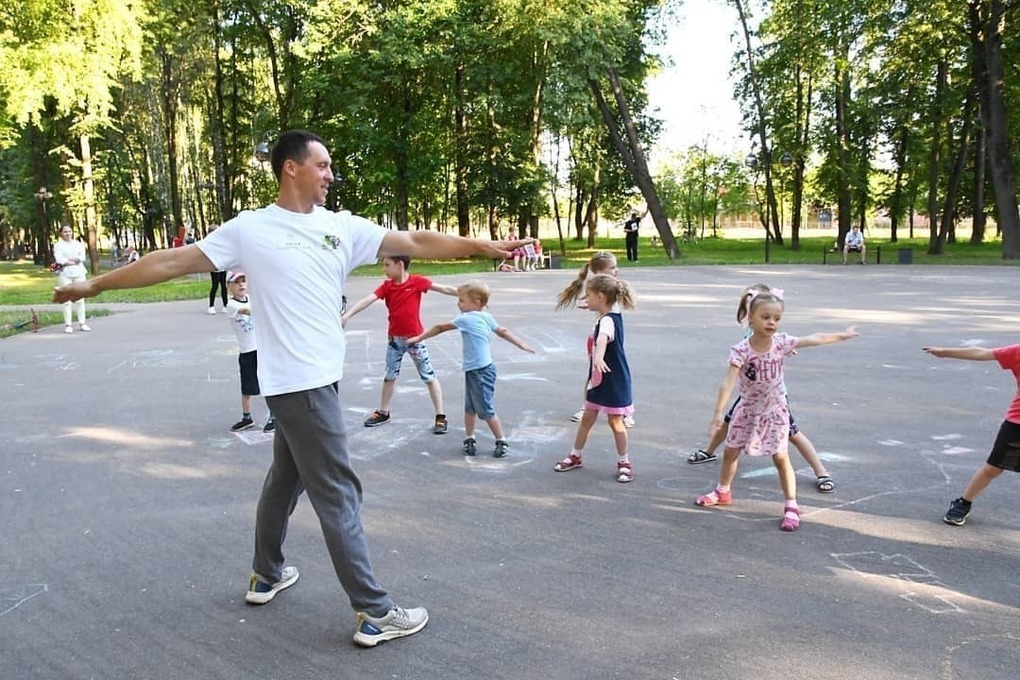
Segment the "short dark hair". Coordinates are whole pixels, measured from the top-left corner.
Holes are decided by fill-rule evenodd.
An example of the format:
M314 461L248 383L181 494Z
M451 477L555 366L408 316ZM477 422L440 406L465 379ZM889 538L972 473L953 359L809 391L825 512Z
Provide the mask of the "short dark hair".
M395 262L401 262L406 270L410 269L411 257L404 255L392 255L386 257Z
M285 131L272 146L271 155L271 167L278 182L281 178L283 165L288 159L302 164L309 154L308 149L309 144L316 142L326 146L325 142L318 136L306 130L297 129Z

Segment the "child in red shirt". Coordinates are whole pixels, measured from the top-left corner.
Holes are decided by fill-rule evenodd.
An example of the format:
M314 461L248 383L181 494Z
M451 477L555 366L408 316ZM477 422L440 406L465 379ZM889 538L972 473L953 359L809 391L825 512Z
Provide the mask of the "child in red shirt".
M944 517L946 523L958 526L963 525L975 499L987 486L1005 470L1020 472L1020 344L993 349L975 347L953 348L923 347L924 351L937 357L984 361L996 360L1004 370L1011 371L1018 384L1018 390L1007 410L991 452L985 464L975 472L960 498L953 501Z
M404 353L410 354L421 379L426 385L435 410L433 430L434 434L445 434L449 428L443 407L441 386L431 364L426 346L423 342L409 343L407 339L424 333L424 328L420 319L421 296L431 290L457 297L456 287L437 284L424 276L408 273L410 258L406 256L394 256L383 258L383 267L386 280L371 294L359 301L341 316L344 327L348 319L378 300L384 300L389 313L388 339L386 358L386 372L384 377L380 405L364 422L365 427L374 427L388 422L390 418L389 406Z

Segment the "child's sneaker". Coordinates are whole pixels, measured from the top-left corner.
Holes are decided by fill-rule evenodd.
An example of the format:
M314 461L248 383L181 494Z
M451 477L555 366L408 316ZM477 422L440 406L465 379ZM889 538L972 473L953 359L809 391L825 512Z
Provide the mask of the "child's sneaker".
M299 577L299 573L296 567L289 566L282 569L280 580L274 584L268 583L256 574L252 574L248 591L245 595L245 600L247 604L258 605L265 604L274 599L277 593L295 584Z
M447 417L443 414L438 414L435 416L434 425L431 431L435 434L445 434L448 430L448 424Z
M966 518L970 511L972 504L961 497L951 502L949 509L943 518L945 523L957 526L961 526L965 524Z
M554 471L561 472L574 470L582 467L582 458L579 456L571 453L567 458L563 459L554 466Z
M732 494L730 490L724 491L717 488L707 494L696 497L695 504L699 506L706 507L720 505L730 505L732 500Z
M625 428L633 428L635 425L635 421L633 415L626 415L623 420Z
M469 437L464 440L462 446L462 451L464 455L471 456L475 456L477 452L476 442L473 437Z
M375 410L364 422L364 427L374 427L385 423L390 420L390 414L387 412L383 412L379 410Z
M412 635L423 629L429 620L426 608L417 608L405 609L395 606L384 616L379 618L372 617L363 612L357 612L357 628L352 640L357 644L364 647L373 647L382 642Z
M496 440L493 453L493 457L498 458L502 458L508 455L508 442L504 440Z
M570 417L571 422L579 422L582 420L584 413L584 408L575 413Z
M275 431L275 418L270 417L265 424L263 428L263 433L271 433Z
M230 428L232 432L238 432L249 429L255 426L253 420L250 416L246 416L237 422Z
M621 483L627 483L633 481L634 477L631 462L617 462L618 469L617 476L617 481Z

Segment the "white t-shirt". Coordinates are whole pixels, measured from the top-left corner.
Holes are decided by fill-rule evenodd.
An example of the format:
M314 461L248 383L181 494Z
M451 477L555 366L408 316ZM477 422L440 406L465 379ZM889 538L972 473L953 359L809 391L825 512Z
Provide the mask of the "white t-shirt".
M342 379L345 350L345 340L340 318L344 280L356 267L376 261L386 229L348 212L334 213L319 207L309 214L291 212L273 204L259 210L243 212L214 231L196 244L218 270L241 270L246 274L259 356L258 374L263 395L271 396L318 388Z
M86 255L84 244L76 240L65 240L61 238L54 244L53 251L55 262L63 265L71 259L78 259L81 261L77 264L67 264L59 271L60 275L67 277L83 277L87 274L84 262Z
M256 350L257 346L254 331L254 322L250 313L250 304L248 300L241 301L230 296L226 308L230 319L232 328L237 338L240 353L246 353ZM239 313L243 309L248 309L249 313Z

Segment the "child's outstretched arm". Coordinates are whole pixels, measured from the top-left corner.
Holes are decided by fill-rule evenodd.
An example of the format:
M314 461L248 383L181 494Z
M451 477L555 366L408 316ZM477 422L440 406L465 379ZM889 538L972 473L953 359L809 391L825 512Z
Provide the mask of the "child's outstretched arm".
M349 319L375 302L379 298L373 293L361 299L350 308L341 316L342 326L345 327L346 323Z
M833 344L844 341L859 335L853 326L844 331L833 333L818 333L797 338L797 349L814 346Z
M976 347L948 348L934 347L923 347L922 350L938 358L947 358L962 359L978 361L988 361L995 360L994 351L991 349Z
M511 333L507 328L500 326L494 331L496 335L530 354L534 354L535 350L524 343Z
M437 292L443 294L456 297L458 294L457 288L453 286L446 285L433 283L429 290Z
M710 440L722 426L724 421L724 414L727 404L728 404L739 374L740 367L730 363L725 377L719 388L713 417L710 423L709 434Z
M427 339L451 330L455 330L456 327L453 323L447 322L434 325L423 333L419 335L407 339L407 344L416 344L422 342Z

